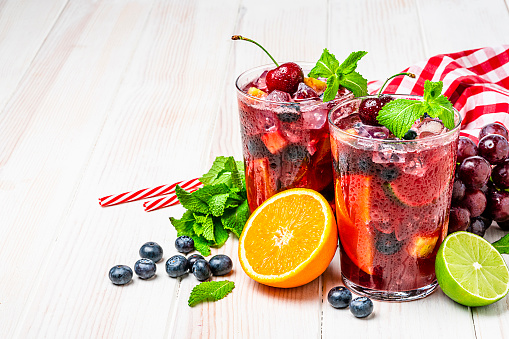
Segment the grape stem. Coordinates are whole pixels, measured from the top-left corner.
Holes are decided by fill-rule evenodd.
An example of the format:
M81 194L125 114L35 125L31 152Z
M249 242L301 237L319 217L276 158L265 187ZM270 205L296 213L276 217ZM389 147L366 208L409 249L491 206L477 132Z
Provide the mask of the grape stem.
M251 42L255 44L263 50L271 59L275 64L277 68L279 65L276 61L271 55L265 48L255 41L251 39L238 35L234 35L230 38L233 40L242 40Z
M402 72L404 73L399 73L392 76L387 79L384 83L379 91L378 96L379 97L381 96L383 88L385 87L389 80L390 80L398 76L402 75L406 75L412 78L414 78L416 77L415 74L407 72Z

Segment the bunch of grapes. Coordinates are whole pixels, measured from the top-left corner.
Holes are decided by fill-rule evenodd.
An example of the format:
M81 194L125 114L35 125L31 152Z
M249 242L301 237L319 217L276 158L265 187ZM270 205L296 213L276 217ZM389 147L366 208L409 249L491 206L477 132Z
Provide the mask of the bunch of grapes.
M461 136L458 145L456 174L453 187L452 200L449 221L449 233L457 231L468 231L483 237L486 231L495 220L501 229L509 230L509 152L508 131L503 125L496 123L490 123L482 128L479 135L479 141L477 145L469 138Z

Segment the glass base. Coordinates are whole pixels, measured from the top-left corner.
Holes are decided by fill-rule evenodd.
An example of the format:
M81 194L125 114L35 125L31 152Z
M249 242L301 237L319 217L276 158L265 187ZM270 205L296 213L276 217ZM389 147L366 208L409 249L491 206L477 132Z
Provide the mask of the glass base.
M342 274L342 278L344 283L347 288L356 293L360 295L369 297L376 300L387 301L393 301L397 302L417 300L425 297L429 295L434 292L438 285L436 280L432 283L426 286L414 290L404 291L400 291L392 292L390 291L376 290L360 286L354 283L349 280Z

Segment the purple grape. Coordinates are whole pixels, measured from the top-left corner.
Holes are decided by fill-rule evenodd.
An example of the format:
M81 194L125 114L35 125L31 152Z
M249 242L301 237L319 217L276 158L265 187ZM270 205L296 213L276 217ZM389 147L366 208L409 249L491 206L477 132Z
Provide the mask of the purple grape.
M509 192L504 191L500 191L493 189L489 189L487 196L487 211L486 215L490 218L498 222L501 222L509 220Z
M480 139L478 146L478 154L494 165L499 164L504 162L507 157L509 153L509 144L507 140L503 136L496 134L490 134Z
M458 173L459 177L462 181L467 187L475 189L479 189L487 183L489 178L491 174L491 166L487 160L479 156L472 156L464 159L459 168Z
M460 163L466 158L477 155L478 152L476 144L469 138L468 137L460 136L459 138L457 154L457 162Z
M480 216L472 218L471 218L469 227L465 231L470 232L482 237L484 237L486 231L490 226L492 222L492 221L484 217Z
M452 206L450 210L449 221L449 227L448 232L449 234L458 231L463 231L467 229L470 223L470 212L465 208L457 206Z
M494 184L499 188L505 189L509 188L509 161L505 161L504 163L496 165L492 170L492 172L491 177Z
M467 189L465 192L464 198L461 202L461 205L469 210L470 214L470 217L477 217L481 215L484 211L486 207L487 201L485 194L481 190L475 189Z
M456 201L456 202L460 201L464 198L465 194L466 188L465 184L458 178L457 177L454 181L453 186L452 197L452 201Z
M489 123L482 128L479 135L479 140L483 138L485 136L491 134L497 134L502 136L507 139L508 139L508 132L506 128L502 125L498 123Z

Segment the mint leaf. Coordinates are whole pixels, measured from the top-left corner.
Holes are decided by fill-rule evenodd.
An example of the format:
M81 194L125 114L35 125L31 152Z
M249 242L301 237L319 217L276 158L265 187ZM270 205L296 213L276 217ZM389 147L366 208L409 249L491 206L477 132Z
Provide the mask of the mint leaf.
M386 127L397 137L401 139L410 128L416 120L425 114L423 102L416 100L398 99L388 102L379 112L377 118L378 122Z
M205 256L211 255L210 246L221 247L228 240L230 231L239 236L250 214L245 184L244 165L242 161L237 161L232 157L217 157L209 171L200 178L204 186L192 193L187 192L179 186L176 187L176 194L183 207L187 210L180 219L171 217L170 221L177 231L178 236L186 235L194 239L195 249Z
M425 113L434 118L439 118L447 129L451 130L455 127L454 116L454 110L452 105L448 98L441 94L443 84L441 81L433 82L426 80L424 86L423 101L406 99L399 99L389 102L379 111L377 118L378 122L385 126L397 137L401 139L417 119L421 118Z
M509 254L509 234L506 234L506 235L497 241L491 244L502 254Z
M203 201L196 197L195 193L199 191L199 190L192 193L189 193L183 189L178 185L176 185L175 192L179 201L183 207L194 212L198 212L206 214L210 212L207 204Z
M194 241L194 245L196 250L205 257L210 255L211 253L210 246L211 244L204 238L200 236L196 236L192 237Z
M195 245L195 249L205 256L210 255L210 243L203 237L197 235L194 229L199 227L203 233L203 225L198 223L195 218L195 214L191 211L187 210L183 215L181 219L170 217L170 221L177 231L177 236L181 236L185 235L191 237L194 241Z
M232 183L231 187L241 189L243 186L241 178L241 175L238 170L237 167L236 163L233 157L229 157L226 162L225 165L225 169L229 171L231 174Z
M432 101L440 96L442 91L443 85L442 81L432 82L428 80L426 80L424 86L424 90L423 97L425 102L430 102Z
M192 307L202 302L207 301L216 301L222 299L230 293L234 289L235 285L232 281L225 280L223 281L215 281L203 282L194 287L189 297L188 301L188 305Z
M364 51L352 52L340 65L335 56L326 49L325 48L320 58L308 75L309 77L318 78L320 77L327 78L327 87L323 96L323 101L326 102L334 100L338 92L340 85L351 91L356 97L367 95L367 80L362 77L359 73L355 72L358 61L368 53Z
M181 219L177 219L172 217L170 217L170 221L177 231L177 235L179 236L184 235L188 235L188 236L193 233L193 226L195 222L195 220L194 215L192 211L189 210L185 212L184 213Z
M357 52L352 52L339 67L338 71L339 71L343 74L349 74L355 71L358 61L368 53L364 51L359 51Z
M351 91L354 95L356 97L364 96L368 94L367 91L367 79L363 78L359 73L355 72L350 73L345 75L339 82L339 84Z
M224 243L228 240L229 236L229 232L224 227L221 222L220 218L213 218L214 224L214 232L215 244L213 244L217 247L220 247L224 245Z
M309 72L308 76L311 77L316 78L320 77L327 78L336 74L336 71L339 66L339 63L335 56L332 54L325 48L322 53L322 54L313 69Z
M250 216L250 212L249 205L246 199L242 204L237 207L233 209L227 210L225 212L221 218L221 221L225 229L232 231L239 238L245 224Z
M215 179L218 178L221 173L225 168L225 164L228 158L223 156L218 156L214 161L212 166L209 171L202 176L199 180L205 185L207 185L212 184Z
M326 102L333 100L336 96L339 89L340 84L338 80L336 75L333 75L327 79L327 86L325 91L323 95L323 101Z

